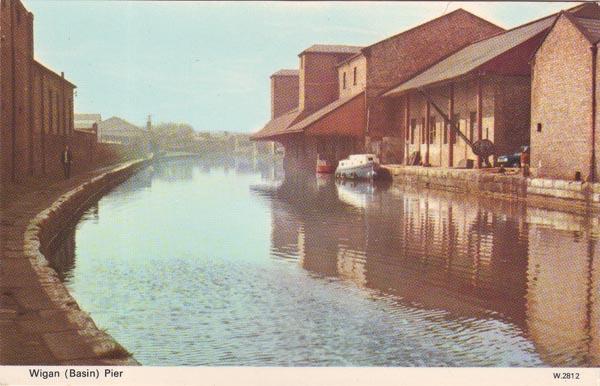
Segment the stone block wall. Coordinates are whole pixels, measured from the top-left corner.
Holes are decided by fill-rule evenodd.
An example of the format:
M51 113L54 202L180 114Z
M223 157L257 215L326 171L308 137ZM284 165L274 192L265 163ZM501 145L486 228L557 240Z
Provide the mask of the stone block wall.
M544 206L572 207L600 212L600 183L591 183L576 181L536 178L526 178L520 175L507 175L484 172L477 170L417 167L411 167L396 165L386 166L395 183L463 193L492 194L514 199L531 199Z
M299 98L299 108L308 112L315 111L329 104L338 99L339 95L338 75L337 64L349 58L353 54L335 53L311 52L305 52L300 55Z
M591 72L591 55L590 44L581 33L569 20L561 16L535 55L532 70L531 121L531 160L532 172L539 177L573 180L577 171L583 180L587 180L589 176L591 132L591 87L592 83Z

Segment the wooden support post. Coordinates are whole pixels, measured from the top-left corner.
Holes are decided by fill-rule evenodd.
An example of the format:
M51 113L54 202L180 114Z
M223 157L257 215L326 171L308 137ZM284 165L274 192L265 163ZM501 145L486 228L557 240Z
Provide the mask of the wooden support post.
M477 79L477 139L478 141L482 139L482 135L483 131L482 129L483 113L483 94L482 75L480 74ZM477 158L477 168L481 168L482 164L482 159L479 155Z
M426 107L426 111L425 132L426 150L424 166L429 166L430 162L429 158L430 148L430 110L431 106L429 101L427 101Z
M455 134L453 129L452 131L452 127L454 120L454 84L450 84L449 89L449 118L450 122L446 126L447 133L448 153L448 166L453 167L454 150Z
M411 133L410 122L410 94L405 95L405 120L404 125L406 133L405 136L406 145L405 146L406 149L405 154L405 164L408 164L410 156L409 152L410 146Z

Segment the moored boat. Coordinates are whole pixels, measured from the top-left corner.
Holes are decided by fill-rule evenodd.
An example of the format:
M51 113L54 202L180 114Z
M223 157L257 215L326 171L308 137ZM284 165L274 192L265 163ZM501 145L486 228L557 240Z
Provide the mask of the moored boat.
M335 168L334 164L330 161L318 158L317 161L316 168L316 172L320 174L329 174L334 173L335 169Z
M354 154L356 155L351 155L346 159L340 161L336 170L335 171L336 178L363 179L374 179L378 177L380 173L380 168L379 161L376 155L372 154Z

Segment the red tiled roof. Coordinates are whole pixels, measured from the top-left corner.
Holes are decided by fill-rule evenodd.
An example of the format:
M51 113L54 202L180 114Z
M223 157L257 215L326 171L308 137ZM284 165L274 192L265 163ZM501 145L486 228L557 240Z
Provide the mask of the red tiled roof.
M281 69L271 75L271 77L280 76L299 76L299 70L295 69Z
M295 132L303 131L305 128L321 119L330 113L354 99L365 94L362 92L358 93L358 94L339 99L309 115L303 119L302 119L289 128L290 131Z
M252 134L250 138L254 140L265 139L275 136L286 134L294 133L294 131L287 130L293 123L296 118L298 118L301 113L298 109L294 109L276 118L270 120L262 129L257 132Z
M510 30L472 44L467 46L430 67L421 73L405 82L386 92L383 96L392 96L401 94L406 91L447 80L453 79L468 74L488 62L511 49L546 31L554 22L556 15L552 15L531 23Z
M361 46L341 45L318 44L314 44L300 53L301 56L304 53L323 53L346 54L359 54L362 48Z
M267 140L273 137L287 134L302 133L307 127L316 122L358 97L364 97L364 91L357 94L339 99L312 113L308 113L305 111L292 110L270 121L259 131L251 135L250 139L257 140Z

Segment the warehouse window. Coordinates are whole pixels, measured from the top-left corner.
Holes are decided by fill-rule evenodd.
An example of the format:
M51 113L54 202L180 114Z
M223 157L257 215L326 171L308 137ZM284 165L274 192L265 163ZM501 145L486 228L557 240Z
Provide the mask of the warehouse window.
M537 123L537 132L541 132L542 130L542 125L541 123Z
M355 66L353 69L353 85L357 86L357 69Z
M346 89L346 72L343 72L343 89Z

